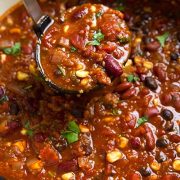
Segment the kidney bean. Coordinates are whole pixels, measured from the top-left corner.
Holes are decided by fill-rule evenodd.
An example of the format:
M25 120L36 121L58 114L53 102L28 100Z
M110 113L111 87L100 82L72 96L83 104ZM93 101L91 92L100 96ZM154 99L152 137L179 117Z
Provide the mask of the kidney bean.
M134 88L130 89L123 93L121 97L123 99L128 99L134 96L136 92L136 90L137 89Z
M161 82L164 82L166 80L167 74L165 70L161 67L159 66L155 66L153 69L154 74L156 75Z
M18 115L18 114L20 110L18 103L15 101L11 101L13 102L10 102L9 106L10 110L9 108L9 113L12 115Z
M161 114L162 118L163 118L167 121L169 121L173 119L173 114L170 110L166 109L165 109L163 110L162 110Z
M131 145L133 149L139 149L141 146L141 142L139 137L135 137L131 139L130 142Z
M142 179L140 174L136 173L133 173L129 175L128 180L141 180Z
M105 68L109 74L114 75L112 76L116 77L120 76L123 72L122 68L116 59L111 55L106 55L104 59L105 61Z
M67 161L63 162L58 165L58 172L65 172L76 171L78 168L78 164L76 159L74 159Z
M33 136L35 137L33 137L35 142L41 143L45 141L46 137L44 133L40 132L37 133Z
M32 54L33 50L32 45L30 44L26 44L22 45L22 51L26 54Z
M179 178L174 174L166 174L168 175L164 175L162 178L162 180L178 180Z
M3 87L1 85L0 87L0 99L5 95L5 91Z
M145 116L149 118L152 117L157 116L159 113L158 109L155 107L148 107L145 112L144 115Z
M153 150L155 147L155 139L154 134L152 130L148 125L144 125L146 131L145 136L147 145L146 143L146 146L147 150Z
M116 87L115 91L118 92L122 92L131 88L133 84L129 82L124 82L120 84Z
M82 18L88 13L88 9L83 7L84 8L80 8L76 10L73 14L71 18L73 19L71 20L77 20Z
M170 141L175 143L179 143L180 141L180 136L176 134L174 134L170 136Z
M18 129L22 126L21 125L19 121L11 121L7 123L7 125L10 131L13 131Z
M170 93L166 93L162 95L161 98L161 103L164 105L169 105L171 103L172 99L172 95Z
M160 43L159 42L155 40L155 41L150 42L146 44L145 48L150 51L157 51L160 47Z
M150 90L149 92L149 89L145 88L143 88L140 93L144 96L149 94Z

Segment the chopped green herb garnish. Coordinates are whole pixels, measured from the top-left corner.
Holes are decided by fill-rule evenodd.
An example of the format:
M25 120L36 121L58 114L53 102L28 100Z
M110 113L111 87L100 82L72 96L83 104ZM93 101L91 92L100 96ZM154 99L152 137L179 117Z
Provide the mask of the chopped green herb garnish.
M103 13L102 12L98 12L97 14L96 12L96 16L98 19L101 15L102 16Z
M123 11L125 10L125 7L124 6L120 6L116 8L116 10Z
M94 34L93 39L93 40L88 42L88 45L99 46L101 41L104 39L104 36L100 30Z
M156 38L159 42L162 48L163 47L164 47L166 41L169 35L169 32L165 32L163 35L157 36L156 37Z
M26 134L31 137L33 136L34 132L32 128L30 126L30 122L27 120L24 125L24 127L26 130Z
M118 36L118 39L121 44L128 44L126 43L130 42L130 37Z
M71 52L74 52L78 50L73 46L71 46L70 49Z
M67 130L63 132L62 131L62 135L65 139L66 137L67 142L70 144L75 142L78 141L79 138L78 138L80 131L79 127L76 123L75 121L70 121L67 126Z
M137 122L137 127L138 127L148 121L148 118L144 116L144 117L139 118Z
M140 80L139 77L132 75L134 74L129 74L131 75L128 75L127 80L128 82L132 82L135 81L135 82Z
M115 108L116 109L112 109L112 114L116 116L119 115L120 115L121 112L117 109Z
M59 65L57 65L58 69L60 75L65 76L66 74L65 69Z
M7 101L9 100L8 96L4 95L0 100L0 104L2 104Z
M10 55L18 55L20 53L21 49L21 45L18 41L18 43L15 43L12 47L8 48L4 48L3 51L5 54Z

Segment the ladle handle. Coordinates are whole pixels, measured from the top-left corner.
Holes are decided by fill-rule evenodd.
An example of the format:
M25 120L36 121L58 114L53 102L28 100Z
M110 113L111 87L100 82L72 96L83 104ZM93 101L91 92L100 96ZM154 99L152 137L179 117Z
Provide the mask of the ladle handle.
M34 28L35 31L38 37L40 37L49 26L53 23L53 19L52 19L47 15L44 14L41 9L37 1L38 0L23 0L23 2L28 13L33 20L35 25Z

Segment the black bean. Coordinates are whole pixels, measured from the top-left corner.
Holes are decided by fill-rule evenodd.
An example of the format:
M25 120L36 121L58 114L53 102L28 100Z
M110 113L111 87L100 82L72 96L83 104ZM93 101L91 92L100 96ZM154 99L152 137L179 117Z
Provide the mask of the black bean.
M162 110L161 114L162 118L163 118L168 121L172 120L173 118L173 114L170 110L166 109L165 109L163 110Z
M150 14L146 13L142 15L143 20L147 20L151 19L151 18Z
M0 100L5 94L5 92L3 87L1 85L0 87Z
M18 103L16 101L12 101L11 103L10 101L10 106L9 113L12 115L18 115L18 114L20 110Z
M83 145L83 151L84 151L86 156L90 156L88 155L92 154L93 149L92 148L90 144L86 145Z
M177 39L180 43L180 32L178 32L177 35Z
M156 84L156 80L151 77L146 77L144 82L145 86L152 90L156 90L158 87L157 82Z
M73 107L71 111L71 114L75 116L77 118L82 118L83 116L83 109L79 107Z
M178 58L178 54L174 52L173 52L170 54L171 60L176 61Z
M165 154L161 151L160 152L156 154L156 159L158 163L161 163L167 160L167 158Z
M142 167L139 171L142 176L147 177L151 175L151 169L148 167Z
M169 142L167 139L163 138L159 138L156 142L156 146L159 147L164 148L168 146Z

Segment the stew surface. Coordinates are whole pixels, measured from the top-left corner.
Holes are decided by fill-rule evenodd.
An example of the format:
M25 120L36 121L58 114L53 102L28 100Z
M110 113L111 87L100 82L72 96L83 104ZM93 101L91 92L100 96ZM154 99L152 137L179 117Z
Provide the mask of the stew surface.
M131 52L126 63L122 65L123 71L121 75L111 79L111 85L80 95L60 95L45 84L39 74L34 61L34 52L37 40L32 28L33 23L22 5L18 6L15 10L0 21L0 179L15 180L49 180L54 179L65 180L78 179L137 180L159 180L178 180L180 176L180 131L179 127L180 119L180 32L179 2L167 0L162 1L152 0L96 1L83 0L63 2L58 0L53 1L39 0L42 10L59 22L63 22L61 18L66 10L76 5L87 3L100 3L117 11L121 11L128 26L131 33ZM111 48L119 46L119 42L112 40L96 42L98 46L92 47L97 55L101 55L101 48L112 55ZM62 52L68 53L74 58L78 57L80 63L92 56L91 51L88 55L76 44L70 44L72 51L79 51L71 53L68 48ZM113 25L100 13L95 15L101 19L105 18L102 22L108 27L96 33L106 34ZM64 45L60 45L50 43L53 49L53 53L59 52ZM90 71L92 64L85 64ZM94 5L97 9L105 6L99 5ZM82 17L80 12L78 16L80 22ZM89 4L80 7L93 7ZM113 44L106 47L109 41ZM94 41L93 37L87 41ZM88 78L93 78L88 73Z

